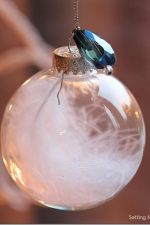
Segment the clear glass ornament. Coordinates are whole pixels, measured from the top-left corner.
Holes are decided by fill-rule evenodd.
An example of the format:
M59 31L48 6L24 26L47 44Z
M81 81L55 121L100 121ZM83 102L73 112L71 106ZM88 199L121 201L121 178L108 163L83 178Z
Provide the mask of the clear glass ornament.
M88 71L84 74L80 73L76 74L71 73L65 74L60 97L60 106L57 100L57 96L60 85L62 73L53 68L46 71L38 73L24 83L17 91L8 103L2 122L1 138L3 159L8 171L12 178L20 188L29 194L33 199L42 204L53 208L73 210L90 208L100 204L110 199L126 186L136 173L142 159L143 152L145 141L145 129L141 111L137 102L131 93L118 79L113 76L109 76L103 71L96 70Z

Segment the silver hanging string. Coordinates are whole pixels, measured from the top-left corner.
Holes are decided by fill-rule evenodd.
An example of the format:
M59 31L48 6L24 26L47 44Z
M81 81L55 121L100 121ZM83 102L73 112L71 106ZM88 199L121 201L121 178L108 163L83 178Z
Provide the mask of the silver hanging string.
M73 30L79 30L80 29L79 20L79 0L73 0L73 15L74 13L73 20ZM73 33L69 39L68 46L68 47L70 54L71 52L71 42L73 37Z
M73 5L74 19L73 18L74 24L74 29L80 29L79 20L79 0L73 0Z
M73 24L74 22L73 26L73 30L75 30L80 29L79 20L79 0L73 0L73 15L74 13L73 20ZM60 100L59 96L63 86L64 74L63 72L61 79L61 82L59 92L58 90L57 97L58 103L60 106ZM71 43L73 35L69 38L68 47L70 54L71 52Z

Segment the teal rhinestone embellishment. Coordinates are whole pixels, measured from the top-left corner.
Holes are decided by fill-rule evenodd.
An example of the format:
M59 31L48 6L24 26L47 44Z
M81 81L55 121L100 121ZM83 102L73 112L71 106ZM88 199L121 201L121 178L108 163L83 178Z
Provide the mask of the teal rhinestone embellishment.
M84 30L76 29L74 30L73 31L73 38L78 48L80 53L86 60L90 62L98 69L102 69L109 65L114 65L116 61L116 57L114 51L109 43L108 43L103 39L98 36L94 33L88 30Z

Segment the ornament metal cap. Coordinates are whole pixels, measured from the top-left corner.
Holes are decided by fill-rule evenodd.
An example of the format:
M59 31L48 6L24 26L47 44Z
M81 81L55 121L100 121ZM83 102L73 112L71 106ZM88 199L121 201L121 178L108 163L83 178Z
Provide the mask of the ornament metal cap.
M92 64L91 64L82 57L79 52L77 47L75 46L70 46L70 50L67 45L66 47L61 47L54 50L53 53L53 65L54 69L55 69L59 72L63 71L65 75L71 73L77 75L75 74L80 74L80 73L84 74L88 72L93 72L95 69Z

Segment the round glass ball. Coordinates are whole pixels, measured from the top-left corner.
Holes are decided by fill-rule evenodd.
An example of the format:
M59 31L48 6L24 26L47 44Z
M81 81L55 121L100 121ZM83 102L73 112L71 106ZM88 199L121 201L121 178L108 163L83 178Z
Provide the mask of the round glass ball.
M60 209L74 210L91 208L104 202L110 199L123 189L133 177L137 171L142 159L145 142L145 129L141 111L137 102L129 90L116 78L97 71L83 75L65 75L62 88L60 95L60 106L58 103L57 96L61 80L61 74L50 68L48 71L41 72L35 75L24 83L17 91L8 103L3 117L1 134L2 150L3 160L10 175L17 185L35 200L40 203L47 206Z

